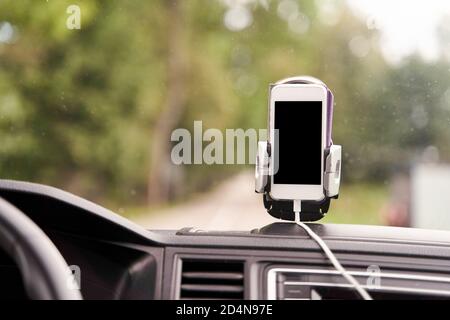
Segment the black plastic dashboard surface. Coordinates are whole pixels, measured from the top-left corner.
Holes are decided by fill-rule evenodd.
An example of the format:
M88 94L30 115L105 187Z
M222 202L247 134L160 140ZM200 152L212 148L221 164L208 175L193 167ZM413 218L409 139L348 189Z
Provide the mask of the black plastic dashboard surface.
M69 233L93 236L99 239L107 239L158 246L219 247L237 248L299 250L310 249L314 250L318 249L317 245L295 225L290 223L280 223L263 227L257 232L240 232L200 231L187 228L180 231L149 231L109 210L67 192L51 187L31 183L6 180L0 180L0 196L11 202L28 215L40 226ZM310 224L311 228L322 237L327 240L330 246L337 250L349 250L374 251L411 254L450 256L450 232L446 231L374 226L354 225L340 225Z
M178 231L162 230L150 231L114 213L91 202L55 188L24 182L0 180L0 195L24 212L49 235L69 263L80 261L87 273L91 289L86 298L141 298L145 299L174 298L174 287L179 276L177 268L180 258L187 257L202 259L218 258L245 261L246 298L265 298L262 294L264 283L262 277L264 267L271 264L293 264L308 260L325 266L327 262L318 246L298 226L288 223L277 223L247 232L204 231L188 228ZM392 269L397 265L421 267L431 271L450 270L450 232L418 229L371 226L310 224L311 228L323 238L334 252L347 264L363 266L374 260Z

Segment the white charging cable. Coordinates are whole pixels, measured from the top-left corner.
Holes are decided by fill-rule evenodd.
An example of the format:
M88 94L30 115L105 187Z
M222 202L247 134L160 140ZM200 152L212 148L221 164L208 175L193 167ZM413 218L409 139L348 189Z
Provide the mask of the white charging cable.
M301 200L294 200L295 223L304 229L312 239L316 241L335 268L354 288L360 295L364 300L373 300L372 298L365 288L363 288L359 282L343 267L334 254L327 245L322 238L311 229L304 223L300 221L301 204Z

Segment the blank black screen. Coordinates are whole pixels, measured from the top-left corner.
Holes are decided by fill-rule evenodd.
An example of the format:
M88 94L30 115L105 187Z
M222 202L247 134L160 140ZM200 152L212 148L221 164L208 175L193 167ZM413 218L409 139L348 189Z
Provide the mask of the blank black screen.
M275 129L278 129L278 144L275 140L274 160L278 165L278 170L275 174L274 179L274 184L294 184L317 185L321 185L322 137L322 101L275 101Z

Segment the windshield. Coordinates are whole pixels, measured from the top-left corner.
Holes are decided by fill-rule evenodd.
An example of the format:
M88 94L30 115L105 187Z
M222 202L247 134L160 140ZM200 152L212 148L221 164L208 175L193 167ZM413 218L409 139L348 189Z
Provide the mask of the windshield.
M415 1L250 0L70 1L7 1L0 2L0 177L48 184L69 191L98 203L150 229L175 229L186 227L226 230L250 230L275 221L265 210L261 194L254 193L255 148L257 141L267 139L268 85L289 76L310 75L323 80L335 95L332 140L342 147L342 181L338 200L333 200L323 223L371 224L440 229L450 229L450 1ZM244 142L235 139L243 134Z

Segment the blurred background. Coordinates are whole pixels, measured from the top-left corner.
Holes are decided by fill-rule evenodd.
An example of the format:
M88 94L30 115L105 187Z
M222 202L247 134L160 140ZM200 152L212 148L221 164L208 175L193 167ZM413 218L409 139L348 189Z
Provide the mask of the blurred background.
M96 202L149 228L175 228L191 226L216 229L248 229L269 223L273 219L264 211L261 196L253 193L253 167L249 165L173 165L170 160L171 132L176 128L192 129L194 120L203 120L203 128L266 128L268 84L288 76L308 74L322 79L335 93L333 140L344 147L343 182L339 201L334 201L324 222L379 224L450 229L450 1L290 0L155 0L149 1L89 0L1 0L0 5L0 177L38 182L59 187ZM71 4L80 7L80 29L70 29L66 24L72 12L67 10Z

